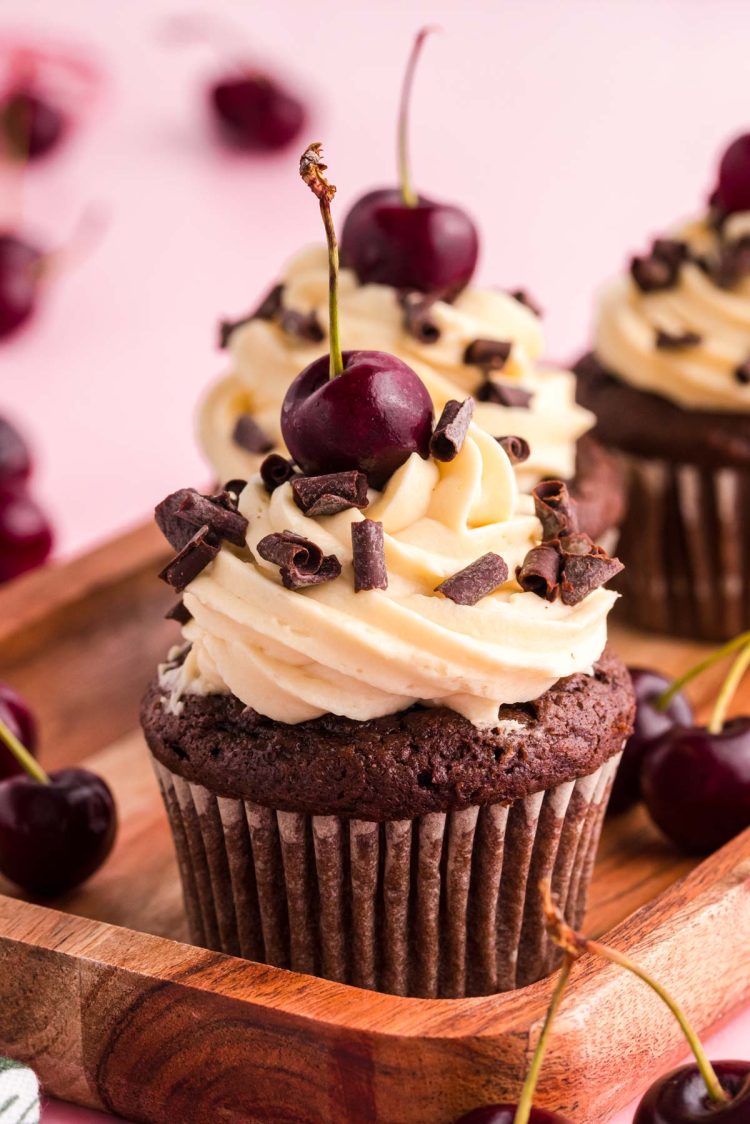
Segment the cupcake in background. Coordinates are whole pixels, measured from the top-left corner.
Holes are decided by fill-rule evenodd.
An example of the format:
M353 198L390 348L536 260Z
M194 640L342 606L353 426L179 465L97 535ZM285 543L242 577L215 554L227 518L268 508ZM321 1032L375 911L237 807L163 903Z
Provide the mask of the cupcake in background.
M317 145L302 156L302 175L319 197L329 233L332 270L330 353L301 372L284 398L280 429L294 462L270 453L249 481L234 480L212 497L184 489L158 505L157 521L177 554L161 575L182 595L173 615L182 623L184 644L170 654L143 701L142 720L173 831L192 939L202 946L376 990L415 996L470 996L523 986L550 971L556 961L539 910L537 883L547 877L572 922L582 918L607 797L634 712L630 676L606 645L607 616L617 596L603 587L621 566L578 529L575 506L562 482L540 484L532 497L520 495L511 459L515 439L500 442L472 422L473 400L449 401L435 425L430 394L414 371L393 354L340 350L331 197Z
M597 303L592 352L578 363L578 400L597 415L596 438L623 457L627 473L628 510L617 549L627 567L622 579L624 615L638 627L706 640L723 640L750 626L750 135L732 143L721 161L717 187L705 212L657 238L646 255L632 258L629 272L604 288Z
M340 296L344 348L378 348L402 358L424 380L438 413L448 401L472 395L476 403L474 421L494 437L517 435L528 444L531 453L517 469L520 485L526 491L545 477L567 480L581 505L582 527L596 539L618 524L622 509L622 487L616 463L587 436L595 418L575 402L575 380L572 373L541 365L542 337L538 312L526 294L480 289L471 285L479 251L479 237L473 221L462 208L418 195L411 186L407 138L408 103L416 61L427 31L418 34L406 69L399 125L399 187L373 190L356 201L342 230ZM219 480L250 475L270 449L284 452L279 425L280 408L289 385L302 368L329 350L328 265L325 248L319 245L297 254L253 313L238 322L222 324L221 343L230 353L230 370L211 387L199 410L198 439Z

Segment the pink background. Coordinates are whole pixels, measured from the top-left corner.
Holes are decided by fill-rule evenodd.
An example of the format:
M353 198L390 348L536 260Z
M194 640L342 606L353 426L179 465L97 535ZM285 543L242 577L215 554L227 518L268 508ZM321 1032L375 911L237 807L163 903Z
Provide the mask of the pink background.
M280 0L274 4L204 1L204 11L225 12L242 27L250 56L268 62L309 94L315 116L303 139L324 139L333 181L339 185L338 216L364 187L393 180L394 120L401 69L414 29L428 21L445 31L428 42L413 105L413 143L415 184L425 192L464 203L478 219L484 237L480 279L506 286L527 285L545 307L550 356L567 359L586 342L592 290L655 230L699 206L711 184L715 156L728 136L747 126L747 56L750 10L744 0L502 0L449 0L364 2ZM0 411L15 417L33 439L38 459L37 491L54 515L61 554L76 551L143 518L164 492L207 476L191 436L195 398L225 363L215 347L216 320L247 311L297 246L320 237L315 206L295 175L297 148L272 160L229 157L212 144L202 117L201 82L217 60L210 47L166 48L158 33L163 16L196 8L153 0L2 0L0 32L35 31L89 45L108 76L106 92L75 140L58 157L28 175L23 201L25 227L51 246L66 239L89 203L109 216L99 247L51 288L33 326L0 349ZM714 1054L749 1054L750 1016L740 1019L712 1045ZM50 1106L44 1124L92 1118ZM2 217L12 218L13 192L5 185Z

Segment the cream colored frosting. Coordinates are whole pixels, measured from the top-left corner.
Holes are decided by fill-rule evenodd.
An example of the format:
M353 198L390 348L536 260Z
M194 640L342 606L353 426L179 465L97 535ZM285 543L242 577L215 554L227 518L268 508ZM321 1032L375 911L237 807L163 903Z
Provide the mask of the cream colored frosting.
M607 285L600 294L595 324L594 347L598 359L627 383L645 391L654 392L687 409L734 412L750 410L750 385L741 384L733 372L750 358L750 276L729 289L718 287L706 272L692 261L682 265L676 286L667 290L643 293L628 274ZM703 218L680 227L672 236L686 241L697 254L716 254L718 247L717 235ZM689 330L701 336L699 345L673 350L656 348L655 340L658 329L677 335ZM750 214L733 216L724 227L724 238L732 240L750 232Z
M193 618L182 631L193 646L181 667L163 670L162 681L176 707L183 692L230 692L261 714L286 723L300 723L328 712L362 721L396 712L415 703L448 705L478 726L497 726L498 705L537 698L561 677L590 670L606 643L606 617L617 595L599 588L573 608L520 590L512 575L530 547L539 541L541 531L530 497L519 496L514 472L501 445L474 424L460 453L450 464L413 456L395 473L382 493L372 491L366 511L348 510L332 516L309 518L296 505L288 482L269 495L256 475L240 495L239 509L248 520L247 552L224 545L213 563L187 587L183 599ZM310 539L342 562L342 575L328 583L291 592L281 584L278 567L259 558L255 547L265 535L289 530ZM354 593L350 524L366 517L383 522L388 589ZM434 590L440 582L490 550L501 555L509 566L509 580L473 606L459 605Z
M391 287L373 284L359 285L352 271L340 271L340 317L343 348L381 350L399 356L417 372L429 390L438 412L449 399L462 399L475 392L483 379L479 367L462 363L466 347L477 338L512 341L512 352L497 381L519 387L533 394L529 408L507 408L494 403L476 403L474 421L493 436L518 435L529 441L531 458L516 470L523 487L530 487L545 475L569 480L574 474L576 440L593 425L593 415L575 403L575 382L571 372L541 368L536 364L543 345L538 317L506 292L467 288L451 304L436 301L430 312L441 333L434 343L422 342L406 331L396 292ZM288 385L305 366L327 350L327 341L311 344L294 339L273 322L255 320L234 330L229 343L233 369L213 386L201 405L198 423L199 442L220 479L245 478L257 470L259 459L233 443L232 434L238 414L250 412L273 441L281 444L279 413ZM328 333L328 268L325 248L316 246L297 254L284 272L284 306L305 313L314 311L322 328Z

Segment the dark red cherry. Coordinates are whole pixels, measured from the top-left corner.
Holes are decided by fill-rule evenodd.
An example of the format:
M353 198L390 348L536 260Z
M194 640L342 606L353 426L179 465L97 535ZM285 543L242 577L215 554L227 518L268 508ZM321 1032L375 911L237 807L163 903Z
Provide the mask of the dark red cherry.
M37 724L28 705L21 695L7 684L0 683L0 718L22 744L30 753L35 754L38 741ZM0 739L0 780L25 772L15 757Z
M11 92L0 106L0 130L11 153L21 159L36 159L48 153L59 143L67 129L67 119L52 103L30 89L19 88Z
M633 1120L633 1124L721 1124L750 1124L750 1061L718 1061L712 1063L722 1087L731 1099L724 1104L709 1099L705 1083L695 1064L685 1065L661 1077L651 1085L640 1102Z
M372 191L356 202L346 218L341 239L341 264L354 271L361 283L373 282L401 289L428 292L441 291L453 296L467 285L475 270L479 249L477 230L471 218L457 206L434 202L420 195L416 206L405 205L401 190L395 188Z
M29 318L33 311L37 294L42 262L42 254L37 248L10 233L0 233L0 339L9 336Z
M306 119L306 114L302 103L266 75L254 72L231 76L219 81L210 88L210 100L221 135L234 147L250 151L273 151L285 147L298 135Z
M508 1103L489 1105L474 1109L459 1118L454 1124L514 1124L517 1105ZM528 1116L529 1124L572 1124L569 1120L561 1115L544 1109L533 1107Z
M116 835L117 821L115 805L110 789L102 778L83 768L69 768L50 774L50 784L43 784L27 776L16 777L0 782L0 872L17 885L33 894L50 896L62 893L82 883L100 867L110 852Z
M20 433L7 419L0 417L0 486L4 485L17 486L29 478L32 466L30 450Z
M0 486L0 582L6 581L42 564L50 553L53 542L53 533L46 516L42 510L23 487Z
M750 825L750 717L739 717L727 721L720 733L711 733L704 727L673 727L651 746L642 764L641 780L643 797L651 816L664 833L681 848L692 853L708 853L721 846Z
M394 356L378 351L344 351L343 357L344 372L333 379L329 377L329 356L320 357L300 373L288 389L282 408L281 419L282 435L291 455L306 474L317 474L356 468L365 473L371 486L380 489L413 452L428 456L433 414L431 398L423 383L411 368Z
M614 784L608 808L609 813L622 812L640 800L640 778L642 762L645 754L658 738L676 724L689 726L693 719L691 706L683 694L678 693L665 711L658 710L655 705L656 700L670 687L672 681L657 672L642 668L630 668L630 673L636 700L636 710L633 733L626 743Z
M750 210L750 134L743 134L732 142L726 150L719 165L718 182L712 200L721 212L728 214Z

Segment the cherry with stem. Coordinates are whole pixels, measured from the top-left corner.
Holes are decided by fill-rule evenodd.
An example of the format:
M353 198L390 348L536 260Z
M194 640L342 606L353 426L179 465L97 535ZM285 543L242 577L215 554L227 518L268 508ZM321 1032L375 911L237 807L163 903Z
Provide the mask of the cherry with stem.
M397 160L402 201L406 207L417 207L419 199L412 185L409 146L409 116L413 84L418 61L425 39L437 29L432 27L424 27L417 34L408 60L401 92L398 121L398 135Z
M337 238L331 211L331 203L336 193L336 187L328 182L323 173L327 170L327 165L322 162L322 145L318 141L309 146L302 156L300 162L300 176L318 199L327 241L329 265L329 332L330 378L334 378L342 374L344 367L340 341L338 306L338 288L339 256Z

